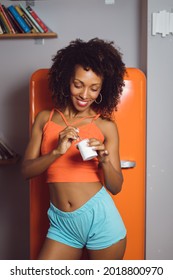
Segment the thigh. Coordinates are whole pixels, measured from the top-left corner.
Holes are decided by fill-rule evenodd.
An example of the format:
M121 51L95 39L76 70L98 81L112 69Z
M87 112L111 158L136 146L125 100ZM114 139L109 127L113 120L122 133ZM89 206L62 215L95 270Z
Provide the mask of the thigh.
M38 257L39 260L77 260L81 258L82 254L82 249L80 249L73 247L67 245L56 241L48 238L46 238L40 253Z
M124 253L125 253L126 243L126 236L125 238L121 240L109 247L104 249L96 250L88 250L88 255L90 260L119 260L123 259Z

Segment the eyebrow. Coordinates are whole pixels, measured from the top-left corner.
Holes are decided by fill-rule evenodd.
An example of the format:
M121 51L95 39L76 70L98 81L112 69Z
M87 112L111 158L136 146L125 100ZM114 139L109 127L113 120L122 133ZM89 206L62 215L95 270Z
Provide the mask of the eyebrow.
M84 82L79 79L75 78L74 79L73 81L77 81L83 84L84 86ZM92 86L99 85L100 87L101 83L95 83L90 86Z

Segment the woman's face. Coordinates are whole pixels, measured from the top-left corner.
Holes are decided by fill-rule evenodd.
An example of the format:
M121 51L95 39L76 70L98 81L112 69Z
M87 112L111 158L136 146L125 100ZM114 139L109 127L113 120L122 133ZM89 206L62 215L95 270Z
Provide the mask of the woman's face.
M71 80L70 83L71 99L74 107L79 111L84 111L90 107L92 103L96 100L101 90L103 78L97 75L90 69L86 70L82 67L80 66L76 66L74 75Z

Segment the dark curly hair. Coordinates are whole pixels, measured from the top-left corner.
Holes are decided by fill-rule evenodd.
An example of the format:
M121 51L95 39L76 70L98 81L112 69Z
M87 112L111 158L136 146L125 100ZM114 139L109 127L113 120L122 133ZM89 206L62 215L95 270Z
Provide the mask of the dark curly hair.
M85 70L90 69L99 76L103 77L103 82L101 90L102 98L102 102L99 104L93 103L92 106L93 110L97 113L100 113L103 118L111 119L112 112L117 109L120 98L124 84L124 75L126 71L125 66L122 60L122 54L114 47L114 43L111 41L105 41L101 39L95 38L85 42L80 39L76 39L75 41L71 41L68 46L58 51L56 55L52 58L53 63L49 71L49 87L52 93L53 99L57 108L61 110L65 109L69 105L70 99L66 97L70 95L70 80L74 73L75 66L78 65L82 66Z

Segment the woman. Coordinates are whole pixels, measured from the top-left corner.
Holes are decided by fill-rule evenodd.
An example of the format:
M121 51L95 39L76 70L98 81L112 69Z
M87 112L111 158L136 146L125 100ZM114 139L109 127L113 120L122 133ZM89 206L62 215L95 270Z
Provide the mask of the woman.
M45 242L38 259L80 259L84 246L87 250L89 259L122 259L125 251L126 243L126 230L120 215L108 191L114 195L121 191L123 180L120 164L118 131L115 124L111 119L112 113L117 107L124 84L125 65L122 60L120 52L114 47L113 42L109 42L96 38L85 42L79 39L73 41L66 47L58 51L53 59L53 63L49 71L49 84L55 106L52 111L43 111L38 114L33 126L31 138L26 150L22 166L22 172L25 178L31 178L46 171L50 192L50 206L48 213L50 225ZM99 156L84 162L77 147L78 141L88 138L88 144Z

